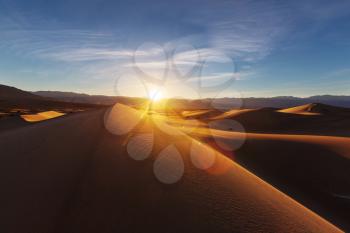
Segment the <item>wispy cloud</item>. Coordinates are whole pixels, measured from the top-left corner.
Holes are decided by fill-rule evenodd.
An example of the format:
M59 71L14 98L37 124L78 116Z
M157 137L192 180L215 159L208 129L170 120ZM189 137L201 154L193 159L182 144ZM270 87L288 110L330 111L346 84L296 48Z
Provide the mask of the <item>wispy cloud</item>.
M129 50L117 50L109 49L89 48L83 48L79 49L66 49L62 51L55 51L57 52L50 51L44 52L39 55L44 58L48 58L61 61L72 62L88 61L105 60L115 60L128 58L133 56L134 55L133 51Z
M228 53L236 59L252 61L258 60L263 58L270 53L274 46L274 43L280 39L286 32L289 27L289 17L287 8L283 2L269 1L245 1L239 0L237 1L227 1L214 4L210 8L204 9L200 12L198 21L206 21L208 25L209 42L212 47Z
M78 30L4 30L1 32L0 47L11 50L15 52L18 52L22 55L39 56L52 53L61 53L70 51L74 54L76 54L75 50L92 49L110 46L113 41L117 41L118 38L114 38L111 34L92 31Z
M243 78L252 74L251 72L239 72L235 73L229 72L225 72L227 73L215 73L211 75L201 76L197 78L203 81L210 81L215 80L220 82L231 79L238 80L242 80Z
M273 42L282 32L281 26L284 22L279 19L283 6L270 3L259 3L248 1L237 1L233 2L222 2L208 6L198 5L198 13L190 15L192 21L207 28L204 37L208 38L208 43L195 48L173 54L178 46L182 46L182 41L177 38L172 42L166 41L161 44L165 50L166 54L173 57L154 59L161 52L158 47L149 48L145 50L132 49L118 45L119 40L117 35L106 32L83 30L28 30L18 29L5 31L0 39L0 46L12 49L20 56L27 57L35 57L46 61L61 62L76 66L79 72L83 72L85 76L88 71L93 77L110 76L119 70L134 66L133 61L134 56L143 58L135 64L144 69L158 73L164 68L164 64L170 61L177 69L186 70L204 61L224 63L229 59L242 60L246 62L256 61L269 54L273 46ZM21 17L17 16L7 20L21 24ZM223 78L214 74L205 74L207 79ZM197 41L188 39L187 42L197 46ZM28 26L22 25L22 29ZM190 38L188 34L184 36Z

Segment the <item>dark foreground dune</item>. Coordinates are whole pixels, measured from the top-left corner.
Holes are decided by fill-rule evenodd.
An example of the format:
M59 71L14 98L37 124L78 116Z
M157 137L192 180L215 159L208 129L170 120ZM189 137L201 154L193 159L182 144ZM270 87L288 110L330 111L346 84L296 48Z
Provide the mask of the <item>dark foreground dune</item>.
M26 126L30 125L29 124L29 123L25 121L19 116L13 116L7 117L7 116L5 117L0 117L0 132L8 130L10 130Z
M166 128L167 133L155 126L163 123L152 121L150 116L143 115L143 127L139 125L124 136L117 136L104 128L105 110L94 110L44 122L0 134L0 184L2 188L0 195L0 232L22 233L55 232L59 233L120 232L295 232L339 232L339 229L293 200L221 154L207 149L202 153L215 153L215 163L206 170L197 169L190 160L189 151L195 141L186 135L179 134L171 127ZM172 142L180 153L184 166L184 174L180 180L173 184L164 184L155 177L154 168L159 152L166 147ZM138 133L153 133L154 141L151 155L143 161L136 161L127 154L127 142ZM126 107L115 115L117 121L124 119L126 124L135 115L134 111ZM169 160L166 172L176 173L179 169L171 167L173 161Z

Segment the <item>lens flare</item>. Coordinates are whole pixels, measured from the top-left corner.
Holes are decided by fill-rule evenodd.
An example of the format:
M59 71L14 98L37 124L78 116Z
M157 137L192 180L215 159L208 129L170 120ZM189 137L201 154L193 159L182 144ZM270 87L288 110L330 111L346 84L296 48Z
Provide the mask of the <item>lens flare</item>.
M162 90L153 89L155 90L151 90L149 93L149 98L152 102L156 102L160 101L163 97L163 93Z

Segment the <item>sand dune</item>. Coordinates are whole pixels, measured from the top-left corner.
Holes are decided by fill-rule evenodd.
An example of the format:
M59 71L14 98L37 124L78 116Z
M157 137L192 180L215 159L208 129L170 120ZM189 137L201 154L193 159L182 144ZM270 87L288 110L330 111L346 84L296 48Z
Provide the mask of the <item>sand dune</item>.
M273 133L286 130L296 129L290 126L295 126L300 127L304 129L305 124L315 119L314 117L310 116L293 115L284 113L277 112L276 109L270 108L264 108L260 109L252 109L232 110L211 119L208 119L208 123L214 120L219 120L217 121L228 119L237 121L243 125L248 132L273 132Z
M21 118L28 122L37 122L46 120L59 117L65 115L65 113L63 113L55 111L48 111L44 112L40 112L36 114L29 114L21 115Z
M336 136L350 136L350 118L347 117L346 112L350 109L345 109L343 114L337 113L333 114L299 114L277 111L273 108L263 108L261 109L253 109L231 110L211 118L201 119L201 121L208 122L226 120L231 120L236 121L243 125L246 132L256 133L285 134L298 134L313 135ZM304 109L305 106L295 108L298 109Z
M202 120L209 120L224 119L238 116L243 113L252 111L256 111L256 109L234 109L226 111L225 110L211 109L206 109L202 110L191 110L183 111L182 114L183 117L188 118Z
M299 134L333 136L350 136L350 113L350 109L320 104L309 104L286 109L279 110L275 108L245 109L234 109L222 112L218 110L209 109L194 111L186 111L185 118L197 119L199 121L208 123L214 121L227 120L227 119L236 121L243 125L243 126L247 132L258 133Z
M1 117L0 120L0 132L2 131L14 129L29 125L29 123L23 120L21 117L17 116L13 116L9 117L7 116L5 117Z
M225 112L221 114L210 118L210 120L215 120L231 118L236 117L244 113L248 112L255 111L254 109L232 109L234 110L230 110Z
M104 106L93 104L65 102L36 95L16 88L3 85L0 84L0 131L15 129L28 125L27 122L32 123L46 120L58 117L66 114L84 111L90 109L95 109L104 107Z
M45 112L40 112L36 114L29 114L21 115L21 118L28 122L34 122L43 121L58 117L65 115L65 113L58 112L54 111L49 111Z
M289 113L305 115L318 115L322 114L318 112L313 112L313 105L311 104L306 104L308 105L304 105L290 108L280 110L277 112Z
M320 115L324 114L341 115L350 115L350 109L339 107L332 106L324 104L316 103L311 103L313 104L308 104L300 106L284 109L278 111L280 112L289 113L305 115Z
M350 194L350 138L338 137L303 135L264 134L248 133L240 133L211 129L202 128L201 129L187 131L193 136L209 143L242 165L272 184L295 198L335 223L347 229L350 229L348 220L350 217L350 206L348 200L343 198L339 198L339 194L343 196ZM225 151L217 142L223 144L234 145L242 140L246 141L242 147L236 152Z
M13 233L34 232L102 232L248 232L340 232L340 230L224 156L218 152L206 150L215 154L215 164L207 170L198 169L190 160L189 152L193 141L190 137L176 134L175 129L169 126L170 135L157 127L159 124L146 115L142 125L138 125L134 130L125 136L116 136L107 131L104 126L104 110L96 110L43 122L21 129L0 134L1 159L0 164L0 183L4 190L0 193L1 207L0 213L1 218L0 231ZM180 181L171 185L163 184L156 179L153 171L159 153L172 142L181 156L184 166L184 174ZM127 142L140 133L153 133L155 142L150 156L143 161L136 161L127 154ZM124 110L125 119L128 120L128 111Z
M212 109L205 109L201 110L190 110L184 111L181 113L183 117L187 118L196 119L205 119L216 116L222 113L218 110Z

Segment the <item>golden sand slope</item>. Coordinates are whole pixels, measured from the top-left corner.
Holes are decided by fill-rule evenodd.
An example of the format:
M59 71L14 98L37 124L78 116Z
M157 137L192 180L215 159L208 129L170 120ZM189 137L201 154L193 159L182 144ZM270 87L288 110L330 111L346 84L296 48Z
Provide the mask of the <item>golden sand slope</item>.
M257 111L254 109L232 109L234 110L230 110L223 113L219 115L212 118L210 119L212 120L216 120L230 118L235 117L242 114L243 113L254 111Z
M200 115L209 113L211 110L186 110L187 111L183 111L182 114L185 118L186 117L201 116Z
M192 135L204 139L215 137L219 138L223 138L235 140L247 139L258 140L274 140L290 142L309 143L307 144L323 146L333 150L337 152L342 156L346 158L350 159L350 138L346 137L323 136L305 135L297 135L275 134L269 134L247 133L233 132L214 129L202 128L195 127L197 129L187 128L182 129L183 131L188 132Z
M243 133L224 131L215 129L201 128L184 130L194 137L204 140L217 148L227 155L245 166L256 174L289 193L306 205L313 209L323 216L345 229L350 229L348 220L350 216L350 207L347 199L343 197L350 193L350 138L346 137L303 135L272 134ZM233 147L238 144L243 146L233 152L224 149Z
M58 117L65 115L65 113L62 113L54 111L45 111L47 112L42 112L35 114L29 114L21 115L21 116L25 121L30 122L37 122L46 120Z
M214 109L205 109L203 110L198 110L184 111L182 112L182 116L188 118L203 119L216 116L222 113L218 110Z

